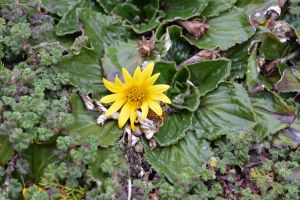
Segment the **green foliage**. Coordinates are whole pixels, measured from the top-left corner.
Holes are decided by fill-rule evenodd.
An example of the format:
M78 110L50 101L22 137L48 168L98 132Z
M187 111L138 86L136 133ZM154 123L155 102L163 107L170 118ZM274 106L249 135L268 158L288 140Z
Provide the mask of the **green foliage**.
M0 5L0 199L127 199L131 190L131 199L217 199L300 199L300 154L298 148L300 144L299 101L299 16L300 0L290 0L286 6L281 5L280 21L267 9L277 3L273 0L208 0L187 0L183 2L179 0L123 0L21 1L3 0ZM132 74L137 66L145 67L149 62L156 62L153 73L161 73L155 84L171 85L166 94L171 100L170 106L162 104L164 116L159 117L149 112L148 119L159 125L153 137L149 140L144 137L145 127L132 132L122 130L111 117L102 124L97 124L97 117L104 113L96 101L110 92L103 86L103 78L113 81L116 75L123 81L120 71L123 66ZM193 21L198 37L194 37L188 26L183 27L182 21ZM87 95L92 98L95 108L87 109L87 102L80 99ZM134 146L129 145L136 140L140 140ZM145 56L144 50L151 54Z

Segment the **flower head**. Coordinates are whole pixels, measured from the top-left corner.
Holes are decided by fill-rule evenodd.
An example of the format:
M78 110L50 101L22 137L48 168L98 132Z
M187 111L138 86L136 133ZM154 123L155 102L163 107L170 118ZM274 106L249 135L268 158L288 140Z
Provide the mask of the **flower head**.
M170 99L166 95L162 94L169 88L169 85L162 84L154 85L155 81L156 81L160 74L161 73L157 73L152 76L153 69L154 67L154 63L151 63L146 66L143 72L140 67L137 67L132 77L125 68L122 68L122 72L124 79L124 84L116 75L114 83L107 80L103 79L104 84L108 90L114 93L106 96L100 99L100 103L110 103L114 102L106 112L105 115L109 116L121 109L120 114L118 119L118 123L120 128L124 126L126 122L130 119L130 124L132 129L134 129L134 124L137 118L136 110L140 109L142 113L142 119L146 118L150 107L157 115L162 116L162 109L159 103L161 101L167 103L171 103Z

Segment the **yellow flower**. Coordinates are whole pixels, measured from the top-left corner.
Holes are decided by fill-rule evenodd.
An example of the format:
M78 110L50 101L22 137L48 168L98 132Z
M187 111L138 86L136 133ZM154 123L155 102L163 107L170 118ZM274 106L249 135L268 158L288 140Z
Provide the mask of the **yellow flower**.
M162 94L169 88L169 85L162 84L154 85L154 83L157 79L161 73L157 73L152 76L153 69L154 67L154 63L151 63L146 66L142 72L140 67L137 67L132 77L125 68L122 68L122 72L124 79L124 83L117 77L115 77L115 83L111 82L105 79L103 79L104 84L108 90L115 94L108 95L100 99L100 103L110 103L114 102L106 112L105 115L109 116L121 109L118 121L118 124L120 128L124 126L126 122L130 119L130 124L132 129L134 129L134 123L137 117L136 110L141 109L142 115L142 121L146 118L150 107L157 115L162 116L162 109L159 103L161 101L167 103L171 103L170 99L166 95Z
M22 191L23 197L26 199L28 199L28 195L27 192L28 194L28 189L27 188L23 188Z
M28 188L24 187L22 190L22 192L24 199L29 199L28 194ZM43 189L40 187L34 184L33 187L35 187L35 189L39 192L43 192Z
M217 165L217 159L215 157L211 157L210 161L210 165L213 167L216 167Z

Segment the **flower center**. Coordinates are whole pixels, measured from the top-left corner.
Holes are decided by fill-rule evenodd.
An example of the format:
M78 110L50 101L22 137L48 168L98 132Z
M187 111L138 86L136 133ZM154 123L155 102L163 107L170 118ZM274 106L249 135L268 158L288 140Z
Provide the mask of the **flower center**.
M139 89L135 88L133 88L129 90L126 97L128 101L129 101L134 104L137 104L139 106L141 105L145 98L145 96L144 92Z

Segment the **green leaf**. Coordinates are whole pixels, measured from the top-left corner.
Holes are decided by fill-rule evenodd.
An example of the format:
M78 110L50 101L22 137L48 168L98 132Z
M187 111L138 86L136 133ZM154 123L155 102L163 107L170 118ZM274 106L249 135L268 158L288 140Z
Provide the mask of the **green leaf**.
M103 50L109 46L114 44L118 44L121 40L122 41L127 37L127 33L126 29L122 26L121 22L115 19L111 16L104 15L98 12L93 11L89 9L80 9L78 12L78 16L80 20L84 25L83 29L84 35L89 37L89 41L91 45L99 56L100 58L103 54Z
M300 37L300 16L298 15L294 15L290 13L286 13L283 18L283 19L286 23L287 21L289 25L293 28L296 33L297 36Z
M31 144L29 148L22 153L23 158L28 161L29 165L29 176L36 181L34 182L38 184L38 181L43 174L44 169L50 164L54 162L58 162L57 157L54 152L55 150L54 145L42 144L43 145L35 144Z
M170 98L172 102L172 106L179 109L185 109L189 111L194 112L198 107L200 103L200 93L198 89L194 85L189 82L190 76L191 76L189 71L186 67L182 67L174 76L172 82L171 87L168 91L167 94Z
M160 146L166 146L177 143L178 141L179 140L183 138L190 127L192 120L193 113L187 112L183 112L179 113L172 113L171 115L167 116L164 122L164 125L160 128L158 133L154 135L157 141Z
M197 138L205 138L211 140L213 140L229 132L232 133L247 132L251 131L255 124L255 116L248 96L242 85L234 83L223 83L215 90L209 93L201 99L200 107L195 113L193 124L193 128L196 132Z
M225 52L226 57L232 61L231 70L231 72L230 76L232 80L236 79L240 79L244 78L245 75L247 70L248 58L249 57L248 52L249 47L252 45L252 41L260 41L263 30L258 29L258 31L247 41L241 44L238 44L232 47Z
M171 145L166 147L158 147L152 150L144 139L142 142L145 152L146 158L153 168L158 171L164 174L172 183L176 184L181 183L186 180L183 180L184 174L186 170L191 170L196 173L196 168L204 164L214 153L211 151L209 143L205 140L198 140L193 132L188 132L185 137L176 144Z
M118 162L115 164L118 164L118 166L110 166L119 169L125 166L126 165L124 151L120 148L119 144L117 144L113 146L108 148L99 148L97 152L96 158L96 162L95 162L90 165L90 169L92 173L93 177L94 177L103 181L108 177L108 174L103 170L102 165L105 162L110 160L114 161L113 160L117 159ZM111 163L114 164L116 163ZM121 167L120 165L121 163Z
M258 78L259 70L258 72L259 66L259 64L257 58L257 49L258 43L255 43L253 47L252 52L249 57L248 60L246 78L246 82L248 89L249 92L255 92L260 88L260 84Z
M277 1L275 0L238 0L236 4L236 6L237 6L244 9L246 14L249 15L254 13L255 11L260 10L265 10L267 7L276 5L277 3Z
M101 68L99 64L99 60L98 56L95 52L88 49L82 49L80 55L70 55L64 56L61 62L57 65L52 67L56 73L66 73L70 77L70 81L73 86L78 87L86 91L93 94L93 98L98 98L107 92L107 91L103 84L102 79L102 73Z
M215 89L218 85L218 84L222 82L229 76L230 72L231 65L231 61L227 59L216 59L218 60L204 61L203 61L189 65L186 66L189 70L191 74L191 80L199 90L201 96L205 95L206 93Z
M188 42L182 37L182 28L176 25L173 25L167 28L167 34L169 34L170 39L171 43L171 47L168 51L166 57L169 60L173 60L178 64L179 64L187 59L192 49Z
M168 21L173 21L179 19L188 19L192 17L200 15L200 13L204 10L208 3L208 1L206 0L185 0L184 3L180 0L161 0L161 6L166 15L165 15L164 19Z
M159 6L159 2L158 0L154 0L144 1L134 0L136 1L131 1L130 3L126 2L118 5L114 8L113 13L120 16L125 19L126 23L130 27L137 33L140 34L153 29L160 24L160 20L159 19L164 15L162 12L158 12Z
M66 10L68 10L78 1L76 0L42 0L41 2L41 6L47 11L51 13L54 13L61 17L66 13Z
M258 50L260 54L260 56L264 57L267 60L272 60L284 57L285 56L290 53L292 49L288 42L281 42L279 38L277 36L270 32L266 32L262 34L261 45Z
M296 67L294 68L289 68L283 71L283 73L280 80L276 83L275 87L277 91L282 92L299 92L300 90L300 76L299 78L300 69Z
M60 35L71 34L80 31L80 29L79 25L77 21L76 10L79 8L86 8L91 9L95 8L95 3L91 1L83 0L78 0L70 9L66 11L65 9L64 13L65 13L63 17L61 19L56 26L56 34L62 36Z
M276 133L278 131L287 127L295 120L296 116L295 110L290 106L285 103L277 94L273 92L265 91L266 92L256 93L251 95L250 98L255 113L257 117L258 124L255 128L259 138L263 138L268 135Z
M82 137L84 137L92 135L98 138L100 146L105 148L114 144L117 139L121 136L123 132L122 130L118 128L117 124L115 121L111 121L107 122L103 125L96 124L96 120L99 115L100 114L95 112L89 111L87 111L84 105L84 104L79 96L75 94L72 94L70 98L72 109L72 113L75 119L74 123L69 127L67 129L70 133L71 134L78 134Z
M103 72L105 76L109 80L114 81L114 79L116 75L120 75L121 69L123 67L127 69L132 75L137 66L140 66L142 62L142 58L139 52L138 51L138 45L136 41L131 40L127 42L121 42L120 44L116 45L111 45L106 51L102 63Z
M217 48L221 48L222 50L226 50L235 45L236 44L240 44L249 39L255 32L250 24L248 20L248 16L244 12L242 9L235 8L225 13L224 13L218 17L210 19L206 22L210 27L199 40L197 40L191 36L183 36L188 40L190 44L194 45L201 49L207 49L212 50Z
M210 17L214 17L218 16L223 12L233 7L237 0L209 0L209 2L207 6L203 12L202 11L201 16Z
M176 72L176 66L175 62L170 62L158 61L160 62L156 62L155 65L153 72L153 74L158 73L160 73L160 75L155 84L168 84L170 85L174 75Z
M4 165L12 158L13 152L12 148L9 146L9 142L7 137L1 136L0 137L0 164L3 165Z
M119 4L124 2L124 0L108 0L110 1L106 0L96 0L102 7L106 13L110 14L113 9L118 5L119 5Z

